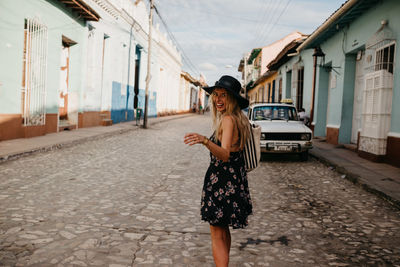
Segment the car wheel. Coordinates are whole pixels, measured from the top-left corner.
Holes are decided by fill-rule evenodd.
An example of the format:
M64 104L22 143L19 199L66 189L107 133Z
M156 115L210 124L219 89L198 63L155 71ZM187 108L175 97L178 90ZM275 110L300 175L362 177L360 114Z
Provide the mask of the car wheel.
M300 153L300 157L301 161L307 161L308 159L308 150Z

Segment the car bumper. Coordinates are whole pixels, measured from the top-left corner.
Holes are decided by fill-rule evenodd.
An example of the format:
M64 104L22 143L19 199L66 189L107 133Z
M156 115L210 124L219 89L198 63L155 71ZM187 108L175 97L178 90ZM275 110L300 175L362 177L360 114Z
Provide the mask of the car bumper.
M310 141L269 141L261 140L261 152L268 153L298 153L307 151L307 150L312 148L312 142Z

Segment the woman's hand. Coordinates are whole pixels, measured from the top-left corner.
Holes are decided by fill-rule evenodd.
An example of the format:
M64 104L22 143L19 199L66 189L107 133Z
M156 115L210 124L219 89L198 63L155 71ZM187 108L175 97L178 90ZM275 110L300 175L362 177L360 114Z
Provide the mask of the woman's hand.
M189 133L184 136L184 143L189 145L190 146L197 144L203 144L205 137L202 135L195 133Z

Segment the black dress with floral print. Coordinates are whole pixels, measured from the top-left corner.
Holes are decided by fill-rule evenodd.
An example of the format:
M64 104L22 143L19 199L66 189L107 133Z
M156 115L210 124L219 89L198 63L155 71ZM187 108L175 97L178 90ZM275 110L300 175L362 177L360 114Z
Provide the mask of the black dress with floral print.
M252 212L252 204L249 191L244 159L242 151L230 153L230 157L228 163L218 159L210 152L211 159L210 164L205 176L201 202L201 212L202 220L209 222L212 225L217 225L224 226L228 225L234 228L245 228L248 224L247 218ZM220 143L213 135L209 140L220 145Z

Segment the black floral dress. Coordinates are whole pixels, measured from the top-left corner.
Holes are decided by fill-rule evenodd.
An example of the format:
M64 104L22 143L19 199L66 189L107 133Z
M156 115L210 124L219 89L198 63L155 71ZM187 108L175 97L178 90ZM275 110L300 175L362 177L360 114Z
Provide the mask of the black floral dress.
M209 222L211 225L228 226L232 226L234 229L247 227L248 223L247 218L252 212L252 204L249 191L244 159L242 151L230 153L230 157L228 163L218 159L210 152L211 159L210 164L205 176L201 202L201 212L202 220ZM216 139L213 134L209 140L219 145L219 141L215 141Z

